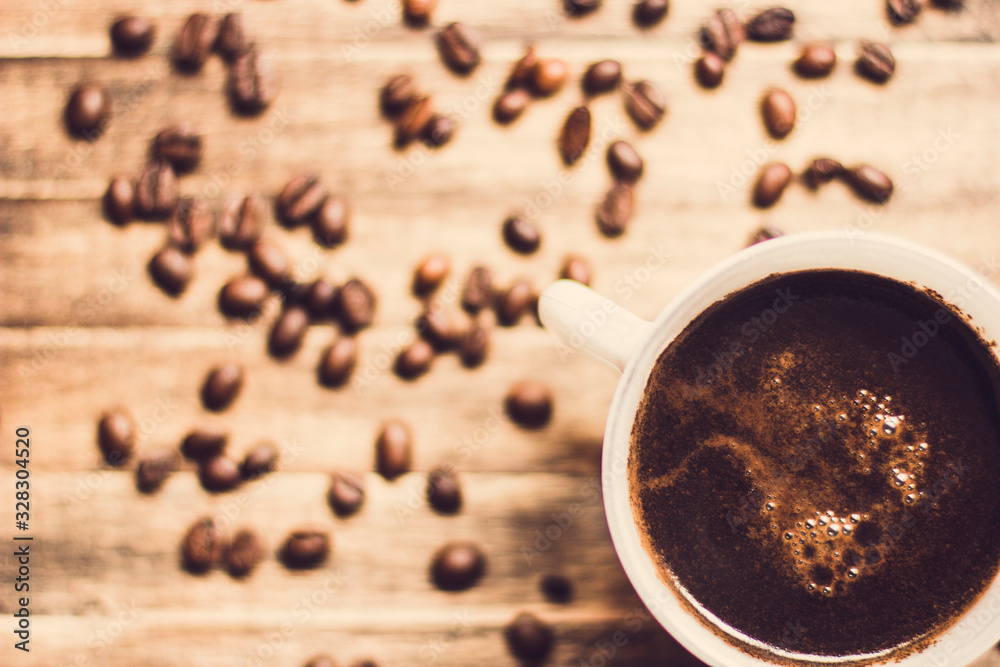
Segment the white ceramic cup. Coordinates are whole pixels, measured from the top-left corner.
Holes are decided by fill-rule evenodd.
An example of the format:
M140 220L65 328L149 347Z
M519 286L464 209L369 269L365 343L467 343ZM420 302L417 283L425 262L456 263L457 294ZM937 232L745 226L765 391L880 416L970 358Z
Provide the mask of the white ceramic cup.
M578 283L561 279L542 292L539 305L541 321L568 346L588 352L623 372L613 398L605 433L602 460L602 481L605 510L613 542L628 578L656 620L695 656L712 666L757 667L788 663L789 659L815 664L851 664L859 659L825 658L771 649L726 626L702 608L700 618L681 604L678 590L664 582L641 542L629 497L627 465L633 422L649 376L661 352L700 312L729 294L773 274L812 269L832 268L865 271L934 290L964 313L986 341L1000 340L1000 293L987 282L987 277L933 250L887 236L871 234L850 237L839 231L785 236L746 248L710 269L671 301L653 322L647 322ZM907 667L961 667L969 664L1000 641L1000 578L996 578L979 600L929 647L900 659L898 655L867 656L866 664L892 664ZM740 644L766 650L767 658L754 657L736 646ZM720 638L720 631L731 639Z

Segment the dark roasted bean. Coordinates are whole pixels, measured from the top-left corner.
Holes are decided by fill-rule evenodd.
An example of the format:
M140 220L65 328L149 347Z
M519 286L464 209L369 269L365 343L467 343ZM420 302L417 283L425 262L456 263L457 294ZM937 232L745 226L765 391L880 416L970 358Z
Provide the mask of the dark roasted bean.
M276 201L276 213L280 222L289 227L294 227L304 224L317 213L327 198L327 192L316 174L301 174L288 182L283 188Z
M607 162L612 175L618 180L630 183L637 181L642 175L644 168L643 160L631 145L625 141L620 140L612 143L609 147L607 153Z
M230 575L237 578L248 577L264 557L263 539L257 531L245 528L238 531L234 536L227 551L225 561L227 570Z
M477 67L481 60L480 51L481 40L477 32L462 23L452 22L437 34L437 46L443 62L454 72L460 74L467 74Z
M722 83L725 72L725 61L717 54L711 51L707 51L696 61L695 68L695 75L698 82L703 88L710 89L716 88Z
M646 28L654 26L661 22L665 17L669 8L669 4L668 0L641 0L634 5L632 15L634 23L639 26Z
M221 288L218 299L219 310L228 317L246 318L258 315L261 311L264 302L270 293L270 288L262 279L256 276L248 275L232 279Z
M210 370L205 379L201 392L202 401L206 408L213 411L220 411L229 407L241 391L244 381L244 373L243 368L235 364L223 364Z
M524 217L518 215L514 215L507 218L502 226L502 235L505 242L513 251L523 254L530 254L536 251L541 243L541 235L536 225Z
M785 163L770 163L762 167L758 178L753 189L752 200L755 207L766 208L773 206L780 198L791 181L792 175L791 169Z
M176 179L174 170L166 160L154 159L148 163L138 180L136 187L136 212L140 217L148 219L159 219L166 218L173 210L177 203L178 197Z
M568 16L573 17L584 16L598 9L602 4L604 0L563 0L565 10Z
M263 229L265 212L267 204L259 193L253 192L241 200L230 201L219 221L218 228L220 241L224 247L233 250L246 250L260 238Z
M351 279L339 289L337 299L337 311L342 325L349 333L368 327L374 320L376 305L376 297L371 288L359 279Z
M113 466L121 466L131 458L135 450L137 439L137 432L135 420L130 411L123 408L117 408L103 414L98 424L97 439L99 447L106 462Z
M253 43L243 13L229 13L223 17L215 46L215 50L225 59L230 62L249 51Z
M509 124L521 116L531 100L530 94L524 88L514 88L503 93L496 101L493 108L493 117L496 122L503 124Z
M168 245L156 253L151 259L148 265L148 270L155 283L166 293L171 296L177 296L184 292L193 277L193 266L190 257L174 246Z
M153 157L167 160L178 173L188 171L194 168L200 160L203 152L203 139L192 127L180 125L166 128L158 133L154 139L152 149Z
M524 56L516 62L509 75L505 85L506 89L524 88L529 86L535 67L539 61L536 51L532 46L529 46Z
M227 85L231 106L235 112L247 115L259 114L271 104L277 96L279 87L278 76L269 60L252 48L249 51L237 57L230 66Z
M745 31L734 11L728 8L716 11L702 29L700 35L702 44L706 50L716 53L725 61L731 60L736 53L740 44L745 38Z
M316 243L325 248L335 248L347 239L350 216L350 208L344 199L337 197L328 197L312 219L312 227L313 237Z
M132 181L124 177L117 177L112 179L104 196L103 203L104 213L108 220L117 225L123 225L129 222L134 215L135 201L135 189Z
M530 613L525 612L518 614L515 618L505 629L504 634L510 653L521 660L526 661L537 662L545 659L551 651L554 641L553 629Z
M650 130L660 122L666 112L666 97L660 88L648 80L642 80L626 86L625 92L625 108L629 115L639 128L643 130Z
M568 166L575 164L586 151L590 141L592 119L590 111L586 106L574 108L565 121L558 139L558 149L564 163Z
M803 174L803 179L807 187L814 190L840 176L844 174L844 167L840 162L829 158L817 158L812 161Z
M361 479L353 475L342 472L336 472L331 477L331 482L327 497L328 502L335 514L342 517L350 516L358 511L364 502L364 488Z
M193 430L182 440L181 451L185 457L194 460L202 460L221 455L225 449L229 436L226 431L212 427Z
M333 317L337 291L333 284L322 278L318 278L308 286L303 302L313 321L321 321Z
M511 419L520 425L530 428L539 428L549 423L553 410L553 401L551 391L547 385L539 381L531 380L525 380L515 384L509 389L505 399L505 411Z
M272 327L268 342L269 353L276 358L286 358L298 351L301 346L309 324L309 316L306 310L300 306L294 305L285 307Z
M88 140L94 140L106 131L111 118L111 100L106 90L102 87L91 84L83 84L73 91L67 103L64 116L67 128L72 134L79 136Z
M434 554L431 566L431 578L438 588L447 591L459 591L473 587L483 575L486 567L486 559L481 549L475 544L467 542L455 542L444 545Z
M775 7L763 11L748 22L745 27L746 35L749 40L760 42L771 42L787 40L791 37L795 19L795 15L791 10L781 7Z
M406 109L414 99L419 95L413 78L407 74L401 74L393 77L382 88L380 96L380 105L384 114L389 117L394 117Z
M326 530L315 528L304 528L293 531L286 539L278 555L288 569L309 569L317 567L326 561L330 553L331 547L329 534Z
M489 350L490 340L489 330L485 327L478 323L473 323L462 339L459 344L459 354L462 364L468 368L473 368L479 366L484 362Z
M427 495L428 503L438 512L444 514L454 514L460 510L462 503L462 491L458 478L453 469L449 467L440 467L428 473Z
M197 522L189 529L184 538L181 547L182 566L192 573L204 573L221 561L227 545L227 541L223 533L211 518L203 518Z
M276 467L278 459L278 451L274 444L267 442L262 442L249 452L245 456L240 466L240 472L243 478L248 480L257 478L267 473L274 471Z
M616 237L622 235L626 230L631 220L634 200L633 189L629 183L617 182L611 188L598 208L596 217L599 229L606 237Z
M145 18L134 16L127 16L117 19L110 28L110 36L113 47L117 54L132 57L140 55L148 51L152 44L155 33L155 26Z
M592 96L612 91L617 88L622 78L622 67L618 61L609 59L596 62L590 65L583 76L582 85L585 93Z
M423 339L418 339L409 346L401 351L396 360L395 369L396 374L405 380L413 380L428 372L434 360L435 352L433 346L427 341Z
M462 296L462 306L468 313L475 314L482 309L491 305L493 300L492 274L488 268L481 266L477 266L472 269L464 285Z
M805 78L820 78L829 75L836 65L836 53L831 45L823 43L812 43L804 46L798 58L793 65L797 74Z
M173 57L174 62L178 68L185 71L194 72L200 70L206 62L217 39L219 31L219 21L215 17L200 13L196 13L189 16L181 30L174 46Z
M433 12L437 5L437 0L403 0L403 17L405 22L412 27L422 27L427 25L430 21Z
M434 114L433 102L429 96L415 98L401 114L397 119L395 127L394 143L397 148L405 147L415 140L421 137Z
M433 114L421 133L421 139L425 145L434 148L442 146L450 141L454 134L457 124L453 117L446 115L436 113Z
M265 240L261 239L254 243L247 252L248 264L251 271L265 281L271 288L278 289L292 282L291 265L286 256L275 246Z
M179 457L176 451L172 449L166 449L145 456L139 461L136 471L136 478L137 488L143 493L152 493L160 489L169 475L177 470L179 463Z
M215 215L205 202L199 199L187 199L180 201L174 210L168 222L168 236L170 243L186 253L190 254L196 251L206 242L215 235Z
M239 466L236 462L224 455L203 459L199 464L199 479L204 489L213 492L224 492L236 488L242 481Z
M885 203L892 195L894 188L892 181L886 174L869 165L861 165L846 171L845 175L848 183L859 197L866 199L875 203Z
M871 42L862 42L861 52L855 63L856 72L875 83L885 83L893 76L895 68L895 60L888 46L884 44Z
M795 102L787 92L781 89L774 88L768 91L761 100L761 114L768 133L775 139L781 139L785 137L794 129L797 110Z
M922 8L922 0L886 0L886 8L888 17L891 23L897 26L911 23L916 20Z
M410 470L412 457L412 437L410 429L406 423L393 419L383 423L376 441L376 469L385 479L392 481Z
M415 270L412 284L414 293L418 296L426 296L438 288L448 276L451 270L451 259L443 253L432 253L424 258Z
M496 304L497 321L504 326L515 326L523 316L529 312L537 298L530 282L521 280L516 282L501 295Z
M433 345L436 350L441 352L449 350L458 343L463 333L450 314L440 307L430 307L416 320L416 328L421 337Z
M543 577L540 583L540 589L548 601L558 604L566 604L572 600L574 591L572 583L567 577L560 575L548 574Z
M357 363L357 347L354 338L349 336L341 336L324 351L317 370L319 382L324 386L335 387L343 385L349 378Z

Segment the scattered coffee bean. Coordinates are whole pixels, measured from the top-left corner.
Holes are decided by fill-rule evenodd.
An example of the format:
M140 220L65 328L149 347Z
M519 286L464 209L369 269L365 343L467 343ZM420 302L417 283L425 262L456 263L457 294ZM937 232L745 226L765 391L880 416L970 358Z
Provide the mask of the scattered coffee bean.
M617 182L611 188L598 208L596 217L599 230L606 236L612 238L622 235L626 230L632 217L634 200L633 189L629 183Z
M104 88L94 84L83 84L74 89L70 96L65 109L65 122L70 133L92 141L106 130L111 117L111 99Z
M231 62L251 49L252 41L245 19L241 13L229 13L223 17L214 49L226 60Z
M886 7L889 20L893 25L898 26L912 23L918 16L922 8L922 0L886 0Z
M496 101L493 108L493 117L495 121L501 124L509 124L521 116L531 100L530 94L524 88L514 88L503 93Z
M307 662L304 667L339 667L336 661L330 656L323 654L314 657Z
M763 11L748 22L745 28L747 38L752 41L761 42L771 42L788 40L791 36L796 15L790 10L782 7L775 7Z
M406 380L413 380L428 372L434 360L435 351L432 345L424 339L418 339L407 348L401 351L396 360L394 369L397 375Z
M831 45L823 43L812 43L804 46L798 58L794 64L794 69L799 76L806 78L820 78L830 75L836 64L836 53Z
M458 343L463 334L451 315L442 308L432 307L424 311L415 323L419 335L433 346L436 351L443 352L451 349Z
M103 199L103 207L106 218L114 224L123 225L129 222L134 215L135 199L135 189L131 180L124 177L115 177L111 181Z
M592 12L599 8L602 4L604 0L563 0L565 10L568 16L573 17L583 16Z
M540 589L547 600L553 603L562 604L568 603L572 600L574 592L572 583L566 576L552 574L548 574L543 577L540 583Z
M270 289L266 283L257 276L248 275L232 279L221 288L218 299L218 306L224 316L238 318L248 318L257 316L261 311L264 302L270 293Z
M648 28L659 24L665 17L669 8L669 4L668 0L641 0L634 5L632 17L635 24L640 27Z
M539 59L531 73L530 84L532 92L538 97L549 97L556 94L563 88L569 77L569 67L565 61L555 58Z
M505 242L513 251L523 254L531 254L539 248L541 241L541 235L536 225L524 217L516 215L507 218L502 227L502 235Z
M618 61L607 59L590 64L582 79L582 86L586 94L593 96L609 92L617 88L622 78L622 67Z
M241 483L242 479L239 466L235 461L224 455L219 455L201 461L199 465L199 479L204 489L211 492L225 492L233 489Z
M396 116L407 108L418 95L416 84L411 76L407 74L400 74L391 78L381 90L380 99L380 105L383 112L386 116L391 118Z
M764 226L759 228L752 233L746 247L785 235L781 231L776 228L768 226Z
M177 186L174 170L166 160L154 159L148 163L137 182L135 195L136 211L139 216L148 219L164 219L173 211L178 199Z
M267 204L259 193L253 192L241 200L233 200L228 203L218 223L218 230L220 241L225 248L233 250L246 250L261 237L263 228L265 211Z
M494 297L492 282L492 275L489 269L483 266L476 266L471 271L464 284L462 295L462 307L471 314L475 314L484 308L491 305Z
M496 304L497 321L503 326L515 326L523 316L531 310L537 298L530 282L522 280L516 282L501 295Z
M871 42L862 42L861 52L855 64L857 73L874 82L879 84L887 82L893 74L895 69L895 60L888 46L884 44Z
M846 171L845 175L848 183L859 197L877 203L885 203L892 195L894 188L892 181L886 174L869 165L861 165Z
M160 489L169 475L177 470L179 463L179 458L175 450L170 449L155 452L144 457L139 461L136 472L136 481L138 490L143 493L152 493Z
M725 61L717 54L708 50L695 62L695 77L698 82L703 88L710 89L716 88L722 83L725 72Z
M803 174L803 180L808 187L813 190L817 189L823 184L827 183L844 174L844 167L840 162L829 158L817 158L812 161Z
M933 4L938 7L947 10L959 10L963 8L966 0L932 0Z
M203 200L197 199L186 199L180 201L172 213L168 222L168 238L170 243L187 254L191 254L198 250L201 246L215 235L215 214Z
M131 413L122 407L104 413L98 423L97 436L98 444L106 462L113 466L121 466L129 460L135 451L137 439L137 432L135 420Z
M551 651L554 641L553 629L530 613L522 612L516 616L513 620L505 629L505 637L510 653L523 661L540 661L545 659Z
M364 488L361 479L353 475L342 472L336 472L331 477L331 483L327 497L329 505L337 516L344 517L352 515L358 511L364 502Z
M490 333L488 329L477 322L472 325L459 342L458 347L458 356L462 361L462 365L468 368L475 368L483 363L490 348Z
M179 125L166 128L158 133L154 139L152 151L153 157L167 160L177 173L185 172L194 168L200 160L203 152L203 139L194 129L188 126Z
M155 26L145 18L134 16L126 16L115 20L110 29L110 36L113 47L117 54L130 57L138 56L148 51L152 44L155 33Z
M302 174L295 177L284 186L276 201L276 213L279 220L288 227L294 227L304 224L317 213L327 198L327 192L316 174Z
M184 568L193 573L202 573L207 571L222 560L228 542L221 530L211 518L203 518L197 522L189 529L184 538L181 547L182 564Z
M373 322L376 306L376 296L369 286L357 278L348 281L338 290L336 309L342 326L349 332L355 332L368 326Z
M534 47L528 46L525 55L517 61L511 71L505 84L505 88L509 90L517 88L524 88L529 87L536 65L540 62Z
M553 401L551 391L547 385L539 381L531 380L525 380L514 384L508 391L505 401L505 409L510 418L521 426L532 428L539 428L547 424L551 417L553 409Z
M183 293L193 277L193 266L190 257L174 246L168 245L156 253L151 259L148 265L149 274L155 283L168 295L176 297Z
M219 22L217 18L201 13L196 13L189 16L174 45L173 57L175 65L182 71L195 72L201 69L210 55L219 33Z
M565 259L559 274L559 278L572 280L589 286L592 278L592 270L590 264L585 258L575 255L569 255Z
M422 27L428 25L432 14L437 5L437 0L403 0L403 14L404 22L413 27Z
M395 127L394 143L397 148L404 148L422 135L434 114L434 107L430 97L425 96L414 99L398 118Z
M639 128L643 130L650 130L660 122L666 111L666 97L660 88L648 80L641 80L625 87L625 108L629 115Z
M319 566L328 558L331 548L329 533L323 529L303 528L294 531L288 536L281 549L279 555L282 562L290 569L311 569Z
M624 140L617 140L610 145L607 152L607 163L613 176L617 179L624 182L633 183L641 177L644 169L644 163L642 159L632 146Z
M278 77L269 60L252 48L249 51L237 57L230 66L227 86L231 105L234 111L246 115L255 115L260 113L272 103L278 94Z
M434 148L442 146L449 142L453 136L457 125L455 120L450 116L436 113L433 114L421 133L421 139L425 145Z
M253 244L247 252L248 264L251 271L265 281L271 288L278 289L292 282L291 264L283 252L266 240L260 239Z
M408 425L400 420L390 420L383 423L376 441L376 469L385 479L392 481L410 470L412 454L412 435Z
M244 373L243 368L235 364L224 364L209 370L201 390L201 395L204 406L208 409L214 411L221 411L229 407L241 391L244 381Z
M247 453L240 466L240 472L243 478L247 480L255 479L267 473L274 471L278 460L278 452L274 444L267 442L263 442Z
M427 496L429 504L438 512L444 514L454 514L460 510L462 503L462 496L461 487L457 475L450 467L439 467L428 474Z
M486 559L480 548L475 544L467 542L453 542L443 546L434 554L431 565L431 576L433 581L438 588L445 591L459 591L473 587L483 575L486 568Z
M238 531L233 537L226 554L225 562L228 573L235 578L248 577L264 557L263 539L256 530L245 528Z
M773 206L780 198L791 181L792 175L791 169L785 163L771 163L761 167L760 174L753 189L752 200L755 207L766 208Z
M301 306L294 305L285 307L273 326L268 343L268 348L271 355L278 359L286 358L298 351L301 346L309 324L309 313Z
M357 347L354 338L349 336L341 336L324 351L317 370L318 379L321 384L328 387L337 387L343 385L349 378L357 363Z
M761 100L761 110L763 121L768 132L774 139L784 139L794 128L797 110L795 102L785 90L775 88L768 91Z
M312 221L312 229L314 241L323 248L333 248L344 242L347 238L350 215L350 210L346 201L339 197L328 197L316 213Z
M415 271L412 285L414 294L418 296L425 296L433 292L444 282L451 270L451 259L443 253L432 253L423 259Z
M185 437L181 445L181 451L184 456L192 460L198 461L220 456L226 447L229 435L226 431L217 428L209 427L194 430Z
M337 291L334 285L323 278L318 278L308 286L303 303L313 321L321 321L331 318L334 313Z
M477 32L462 23L452 22L437 34L437 46L443 62L454 72L460 74L467 74L477 67L481 60L480 51L481 40Z
M584 153L590 142L591 128L591 112L586 106L574 108L565 121L558 139L558 148L563 161L568 166L575 164Z
M713 14L701 31L700 35L702 44L707 51L713 52L726 61L731 60L736 53L740 44L745 38L745 31L734 11L730 9L720 9Z

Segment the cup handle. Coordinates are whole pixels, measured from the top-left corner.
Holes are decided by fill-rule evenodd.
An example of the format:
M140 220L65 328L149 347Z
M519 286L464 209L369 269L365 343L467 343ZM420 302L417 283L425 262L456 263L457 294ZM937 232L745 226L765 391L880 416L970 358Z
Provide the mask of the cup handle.
M651 324L578 282L564 279L550 284L539 297L539 315L543 325L558 336L564 344L574 350L580 349L613 366L621 372L639 349L641 343L646 337Z

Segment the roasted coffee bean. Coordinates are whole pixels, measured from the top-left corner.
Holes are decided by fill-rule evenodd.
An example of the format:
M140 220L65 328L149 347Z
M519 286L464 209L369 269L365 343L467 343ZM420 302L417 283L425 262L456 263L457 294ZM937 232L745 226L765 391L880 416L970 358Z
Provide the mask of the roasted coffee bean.
M224 455L220 455L202 460L199 465L199 479L203 488L211 492L225 492L236 488L242 481L239 465L233 460Z
M320 246L326 248L333 248L344 242L347 238L350 215L350 210L346 201L339 197L328 197L313 217L312 224L313 239Z
M425 145L434 148L442 146L449 142L453 136L457 125L455 120L450 116L436 113L433 114L421 133L421 139Z
M892 195L894 188L892 181L886 174L869 165L861 165L846 171L845 176L848 183L859 197L877 203L885 203Z
M725 72L725 61L717 54L708 50L695 62L695 77L698 82L703 88L710 89L716 88L722 83Z
M625 108L629 115L639 128L643 130L650 130L660 122L666 112L666 97L660 88L648 80L641 80L625 87Z
M761 100L761 114L768 133L775 139L784 139L794 128L797 110L795 102L785 90L775 88L768 91Z
M336 387L343 385L349 378L357 363L357 347L354 338L349 336L341 336L325 350L321 358L317 371L319 381L323 386Z
M530 428L538 428L547 424L551 417L553 409L553 401L551 391L547 385L539 381L531 380L525 380L515 384L508 390L505 400L505 411L512 420L522 426Z
M358 511L364 502L364 487L360 478L344 472L335 472L331 477L331 483L327 497L329 505L337 516L344 517L352 515Z
M464 284L462 295L462 306L468 313L475 314L492 303L494 295L492 283L492 274L488 268L481 266L476 266L471 271Z
M151 259L148 265L148 270L153 281L166 293L171 296L177 296L184 292L193 277L193 266L190 257L174 246L168 245L156 253Z
M582 85L584 92L588 95L594 96L612 91L617 88L622 78L622 67L618 61L607 59L590 64L582 79Z
M376 296L369 286L357 278L347 281L338 291L336 308L342 326L349 332L355 332L368 326L373 322L376 306Z
M198 461L215 457L221 455L227 444L229 435L226 431L212 427L193 430L183 440L181 446L181 452L187 458Z
M262 442L246 454L240 466L240 472L243 478L248 480L255 479L267 473L274 471L276 467L279 455L275 445L269 442Z
M573 17L583 16L592 12L599 8L602 4L603 0L563 0L565 10L568 16Z
M183 567L192 573L202 573L207 571L222 560L227 544L226 538L220 529L211 518L203 518L197 522L189 529L184 538L181 547L181 554Z
M745 27L746 36L749 40L759 42L771 42L788 40L791 36L796 15L790 10L782 7L775 7L763 11L748 22Z
M280 551L279 556L284 565L290 569L311 569L317 567L327 560L331 550L330 537L326 530L315 528L304 528L293 531L287 538Z
M111 118L111 100L107 92L103 87L93 84L83 84L74 89L69 98L66 106L64 115L66 126L70 133L91 140L95 139L106 131Z
M254 317L260 313L264 302L270 293L270 288L262 279L256 276L248 275L232 279L223 286L219 292L218 303L220 311L228 317L243 318Z
M507 218L502 226L502 235L505 242L513 251L523 254L531 254L539 248L541 241L541 235L536 225L529 220L518 215L514 215Z
M197 199L186 199L180 201L174 210L168 222L168 238L171 244L188 254L192 254L216 234L215 214L204 201Z
M398 118L395 127L394 143L397 148L404 148L422 135L434 114L433 104L431 98L426 96L414 99Z
M529 46L524 56L516 62L509 75L505 85L505 89L524 88L529 86L534 72L535 66L540 62L534 47Z
M253 244L247 252L248 264L251 271L265 281L271 288L278 289L292 282L291 264L283 252L266 240L260 239Z
M166 128L158 133L154 139L152 151L153 157L167 160L177 173L188 171L194 168L200 160L203 152L203 141L202 136L189 126L180 125Z
M173 58L175 64L179 69L190 72L195 72L201 69L209 57L218 37L220 24L217 18L201 13L196 13L189 16L174 45Z
M932 0L933 4L937 7L948 10L961 10L964 6L964 0Z
M253 42L243 15L239 13L229 13L223 17L214 49L225 59L231 62L251 49Z
M922 8L922 0L886 0L886 8L888 17L891 23L896 26L908 24L914 21L919 14Z
M761 168L760 173L753 190L752 199L754 206L761 208L767 208L773 206L780 198L791 181L792 175L791 169L785 163L770 163Z
M545 659L551 651L554 641L554 635L551 627L530 613L522 612L516 616L513 620L505 629L504 634L510 653L521 660L526 661L540 661Z
M103 414L98 424L97 435L98 444L106 462L113 466L121 466L131 458L135 450L137 439L137 432L135 420L130 411L123 408L117 408Z
M323 278L318 278L308 286L303 302L313 321L320 321L331 318L334 313L337 291L335 286Z
M745 31L734 11L730 9L720 9L713 14L701 31L700 35L702 44L705 49L718 55L725 61L731 60L736 53L740 44L745 38Z
M634 5L632 16L634 23L638 26L648 28L656 25L664 19L669 9L669 4L668 0L641 0Z
M317 213L327 198L327 192L324 186L320 183L317 175L309 173L296 176L284 186L276 201L276 213L279 220L288 227L294 227L304 224Z
M625 141L619 139L610 145L607 152L607 163L612 174L617 180L633 183L641 177L644 169L643 160L631 145Z
M531 100L531 97L527 90L520 88L514 88L503 93L496 101L493 108L493 117L495 121L501 124L509 124L521 116Z
M457 22L452 22L437 34L437 47L444 63L454 72L460 74L467 74L477 67L481 61L480 50L481 40L478 33L464 24Z
M559 276L562 279L569 279L589 286L592 278L592 270L590 264L585 258L574 255L569 255L564 260Z
M392 118L405 110L418 95L417 87L412 77L407 74L401 74L393 77L383 86L380 96L380 105L383 112L386 116Z
M397 357L394 368L397 375L405 380L413 380L428 372L434 360L435 352L433 346L427 341L423 339L418 339L409 346L401 351Z
M264 557L263 539L256 530L245 528L238 531L233 537L225 556L226 569L231 576L238 578L249 576Z
M116 177L111 181L103 199L103 207L106 218L114 224L123 225L129 222L134 215L135 201L135 189L131 180L124 177Z
M543 577L540 583L540 588L543 594L549 602L560 604L565 604L572 601L574 592L572 583L567 577L560 575L548 574Z
M607 237L616 237L622 235L626 230L631 220L634 200L633 189L629 183L617 182L611 188L598 208L596 216L599 230Z
M555 58L539 59L533 70L530 79L530 86L533 93L540 97L549 97L556 94L563 88L569 77L569 68L565 61Z
M169 475L177 470L179 463L179 458L175 450L162 450L145 456L139 461L136 472L136 484L141 493L152 493L160 489Z
M422 27L428 25L432 14L437 5L437 0L403 0L403 17L405 22L409 25L415 27Z
M486 559L481 549L476 544L468 542L453 542L443 546L434 554L431 565L431 578L438 588L445 591L459 591L468 589L475 585L484 574L486 567Z
M816 190L823 184L827 183L842 175L845 171L843 165L838 161L828 158L817 158L812 161L803 174L803 180L810 189Z
M564 164L570 166L576 163L585 152L590 141L591 129L591 113L586 106L574 108L565 121L558 139L558 148Z
M148 163L138 180L136 187L136 211L139 216L148 219L159 219L166 218L173 210L177 203L178 197L176 180L174 170L166 160L154 159Z
M451 315L442 308L438 307L430 307L416 320L416 327L420 336L434 347L436 351L443 352L452 349L461 339L464 333Z
M127 16L117 19L110 28L110 36L113 47L117 54L132 57L143 54L148 51L152 44L155 33L155 26L145 18L134 16Z
M376 441L376 469L385 479L392 481L410 470L412 455L412 437L410 429L406 423L394 419L383 423Z
M876 83L885 83L891 78L895 69L895 60L888 46L884 44L871 42L862 42L861 52L855 63L857 73Z
M259 114L271 104L277 96L279 86L278 77L269 60L252 48L249 51L237 57L230 66L227 85L231 107L240 114L249 115Z
M478 323L473 323L472 325L460 340L458 351L461 362L466 368L475 368L484 362L489 350L490 342L489 329Z
M806 78L820 78L830 75L836 64L836 53L831 45L824 43L812 43L804 46L798 58L794 64L794 69L799 76Z
M303 667L339 667L338 663L330 656L323 654L321 655L315 656L306 663Z
M208 409L214 411L221 411L229 407L241 391L244 381L244 371L242 367L232 363L220 365L211 369L207 375L201 390L201 395L204 406Z
M521 280L514 283L497 300L496 307L497 321L504 326L515 326L523 316L531 310L537 298L530 282Z
M462 503L461 485L455 472L449 467L440 467L428 473L427 499L433 509L442 514L454 514L460 510Z
M253 192L241 200L234 200L229 202L219 221L218 230L220 241L225 248L233 250L246 250L259 239L262 233L266 208L267 204L259 193Z
M776 228L769 226L764 226L759 228L752 233L748 242L747 247L775 238L785 235L781 231Z
M444 282L451 270L451 259L443 253L432 253L424 258L415 270L412 284L414 293L418 296L425 296L433 292Z
M285 308L275 322L269 336L268 347L270 354L276 358L286 358L298 351L301 346L309 324L309 316L306 310L302 306L293 305Z

